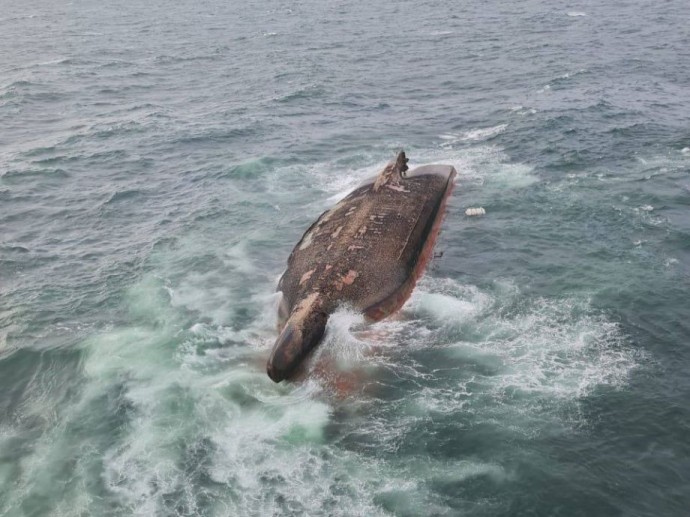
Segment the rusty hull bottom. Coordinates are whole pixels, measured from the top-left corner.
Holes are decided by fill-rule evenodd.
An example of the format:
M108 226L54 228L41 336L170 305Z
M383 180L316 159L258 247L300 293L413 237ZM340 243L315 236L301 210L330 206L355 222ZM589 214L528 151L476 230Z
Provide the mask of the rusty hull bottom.
M433 255L433 249L440 231L445 214L446 205L454 186L455 171L448 179L448 185L438 208L436 216L411 275L401 286L401 287L388 297L380 302L367 308L363 311L367 320L375 322L384 319L399 310L409 298L418 280L420 279Z

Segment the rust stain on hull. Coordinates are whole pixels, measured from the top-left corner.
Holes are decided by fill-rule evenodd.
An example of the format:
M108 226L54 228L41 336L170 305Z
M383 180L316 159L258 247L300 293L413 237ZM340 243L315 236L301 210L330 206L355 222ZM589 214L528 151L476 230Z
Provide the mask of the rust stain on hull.
M328 315L344 302L362 311L369 320L380 320L398 310L408 298L430 259L440 230L447 200L452 190L456 169L446 165L423 166L408 172L404 153L400 153L395 161L388 165L376 179L362 185L331 209L323 213L307 231L291 253L286 270L277 287L283 294L280 318L284 326L272 352L268 367L269 375L277 382L292 375L299 364L320 341ZM281 350L291 349L288 360Z

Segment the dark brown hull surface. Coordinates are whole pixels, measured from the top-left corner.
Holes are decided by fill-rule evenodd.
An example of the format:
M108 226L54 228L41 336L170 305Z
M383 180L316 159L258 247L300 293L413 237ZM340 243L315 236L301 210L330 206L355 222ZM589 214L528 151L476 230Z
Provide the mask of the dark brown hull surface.
M268 375L277 382L290 376L300 363L319 342L323 334L328 316L342 303L362 311L371 320L383 319L401 307L410 294L428 261L443 218L446 200L452 190L455 168L445 165L430 165L407 171L405 155L401 152L396 162L391 164L376 178L362 185L328 211L324 212L305 233L290 255L286 269L277 287L283 294L279 317L280 333L268 363Z

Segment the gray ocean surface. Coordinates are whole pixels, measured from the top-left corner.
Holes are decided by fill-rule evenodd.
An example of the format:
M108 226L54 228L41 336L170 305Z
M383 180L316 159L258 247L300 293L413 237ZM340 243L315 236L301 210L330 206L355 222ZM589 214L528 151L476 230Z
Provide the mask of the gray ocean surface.
M0 20L0 515L13 516L456 516L682 516L690 511L690 16L686 0L367 1L301 0L63 1L1 2ZM345 307L331 318L324 343L311 361L309 379L276 385L265 375L265 361L275 339L276 283L292 247L315 217L393 158L403 148L412 164L448 163L459 173L433 262L400 315L371 326ZM482 206L487 215L467 218L465 209Z

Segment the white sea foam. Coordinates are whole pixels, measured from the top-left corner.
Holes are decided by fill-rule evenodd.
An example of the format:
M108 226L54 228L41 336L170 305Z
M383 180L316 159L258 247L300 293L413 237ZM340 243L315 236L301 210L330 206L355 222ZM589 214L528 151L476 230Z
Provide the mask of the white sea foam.
M308 507L310 498L318 510L320 486L305 487L302 482L317 462L326 463L313 449L322 442L324 427L329 419L330 407L313 396L319 390L318 385L307 383L294 389L284 385L273 385L262 370L251 366L252 349L237 354L223 372L210 373L194 354L184 351L188 345L186 339L175 346L183 353L171 355L170 345L176 342L174 326L170 330L137 328L119 330L100 335L86 345L90 353L84 369L93 380L92 388L99 391L120 380L126 382L126 397L133 410L127 433L109 448L104 457L104 480L107 488L131 514L148 515L165 512L167 494L175 493L178 507L189 513L198 512L198 494L194 493L192 475L181 468L185 450L193 446L209 457L208 473L215 482L225 486L223 495L216 494L219 504L234 515L251 515L266 509L270 515L282 507L276 495L282 493L290 504L302 504ZM211 327L195 324L190 336L192 340L217 339ZM274 480L284 479L284 488L272 486L271 490L265 490L267 478ZM183 450L176 447L180 440L190 441ZM158 312L171 310L163 305ZM240 354L251 361L248 365Z
M664 263L665 267L670 267L674 265L679 263L679 260L675 258L671 257L670 257L666 259Z
M420 150L411 155L415 162L409 165L414 168L415 164L434 163L446 163L454 166L458 173L456 180L464 185L471 184L482 189L484 195L491 196L495 190L501 191L507 188L523 188L533 184L540 179L535 175L533 167L523 163L509 161L509 157L499 148L487 145L483 145L461 149L456 149L451 145L442 144L440 148Z
M455 152L448 153L450 162L455 165L458 172L462 173L461 180L470 180L488 189L519 188L526 187L538 181L538 177L534 173L533 168L526 164L509 162L507 157L501 150L490 147L479 147L463 152Z
M280 179L286 177L291 178L306 177L309 184L328 195L316 201L319 209L332 206L358 187L363 181L378 174L390 160L390 156L388 160L382 160L374 157L367 166L360 167L344 166L338 163L330 162L317 162L305 167L289 166L274 172L276 180L270 184L280 185Z
M439 137L444 141L438 149L407 149L410 168L431 163L441 163L453 165L459 174L457 181L474 183L486 187L489 193L494 189L515 188L526 187L538 181L532 167L526 164L510 162L508 157L501 149L487 145L458 149L453 147L465 137L457 135L444 134ZM348 195L364 181L378 174L390 160L381 160L360 168L343 169L334 164L322 163L312 165L301 173L313 178L314 185L328 195L316 202L313 210L314 214L330 207ZM507 123L486 130L485 135L496 134L506 129ZM289 173L281 172L278 177Z
M444 145L448 146L461 141L481 141L490 139L504 132L508 126L508 124L501 124L492 127L472 129L460 134L442 134L438 137L447 142Z
M582 17L587 16L587 13L580 11L569 11L568 13L567 11L567 16L572 17Z
M486 348L502 356L508 368L494 388L500 396L511 396L515 392L547 394L557 398L578 398L588 395L595 388L602 385L617 387L623 385L635 363L633 350L627 347L619 327L602 316L576 313L584 308L577 307L579 302L570 300L558 301L539 299L532 304L528 313L523 318L503 321L494 339L487 340Z
M426 277L403 309L400 319L377 323L368 330L352 330L362 323L352 314L342 314L337 329L323 345L325 351L340 348L340 353L349 354L350 363L398 370L402 376L414 377L421 383L419 391L410 395L424 411L448 414L465 411L524 433L540 432L535 425L545 417L560 420L563 404L573 404L603 385L617 390L626 384L630 372L638 365L638 357L618 325L590 308L587 300L577 298L524 300L519 290L512 283L498 283L489 291L460 284L452 280ZM437 348L447 357L445 368L458 371L447 386L433 382L434 375L392 359L401 350ZM394 446L405 434L405 423L398 426L387 421L386 435L381 440Z
M409 395L417 402L409 411L419 408L432 413L452 414L460 411L522 433L539 433L537 424L546 417L565 425L563 409L572 404L570 417L577 419L577 402L602 386L617 389L623 387L639 358L618 325L590 308L587 299L524 299L519 290L510 283L497 284L490 292L453 281L425 278L403 311L408 319L406 328L399 324L380 323L389 333L388 339L399 344L387 353L392 355L401 346L423 350L434 347L446 355L445 370L458 372L448 378L448 384L433 382L434 374L412 371L393 359L379 358L380 364L400 370L400 375L417 378L421 383L419 391ZM419 340L409 326L428 328L424 338Z
M508 126L508 124L501 124L493 127L483 128L468 131L462 135L461 140L471 140L473 141L489 139L500 134L504 132Z
M329 204L335 204L357 188L361 183L370 178L375 176L383 170L389 161L383 161L362 168L352 169L335 173L331 170L327 177L322 171L319 175L319 186L328 193L333 194L326 199Z
M486 293L473 286L462 285L449 279L434 279L429 277L424 279L407 305L407 309L417 316L428 317L446 324L461 325L476 318L476 316L492 305L493 299Z
M376 464L357 455L324 444L326 426L331 420L332 406L320 396L324 388L317 377L295 385L271 383L263 370L267 342L260 349L236 347L234 351L218 360L220 368L213 368L217 348L203 349L203 341L217 341L227 334L238 337L235 331L198 323L181 335L170 312L175 306L158 296L156 282L146 282L135 289L132 309L164 322L164 327L116 329L101 334L84 344L89 353L84 369L91 380L84 398L93 400L122 382L126 387L124 392L131 414L125 433L108 448L103 459L103 478L107 491L132 515L200 512L199 494L195 491L194 472L183 469L186 454L193 452L207 457L206 473L217 487L205 495L215 501L214 514L250 515L282 513L288 507L300 513L343 515L382 515L382 510L373 501L379 481ZM361 315L344 310L336 314L329 325L330 343L344 351L351 345L361 343L349 331L362 323ZM171 507L171 493L176 506Z
M253 274L256 272L256 268L250 255L247 248L249 244L249 240L242 240L228 248L225 254L226 263L235 270L244 274Z

